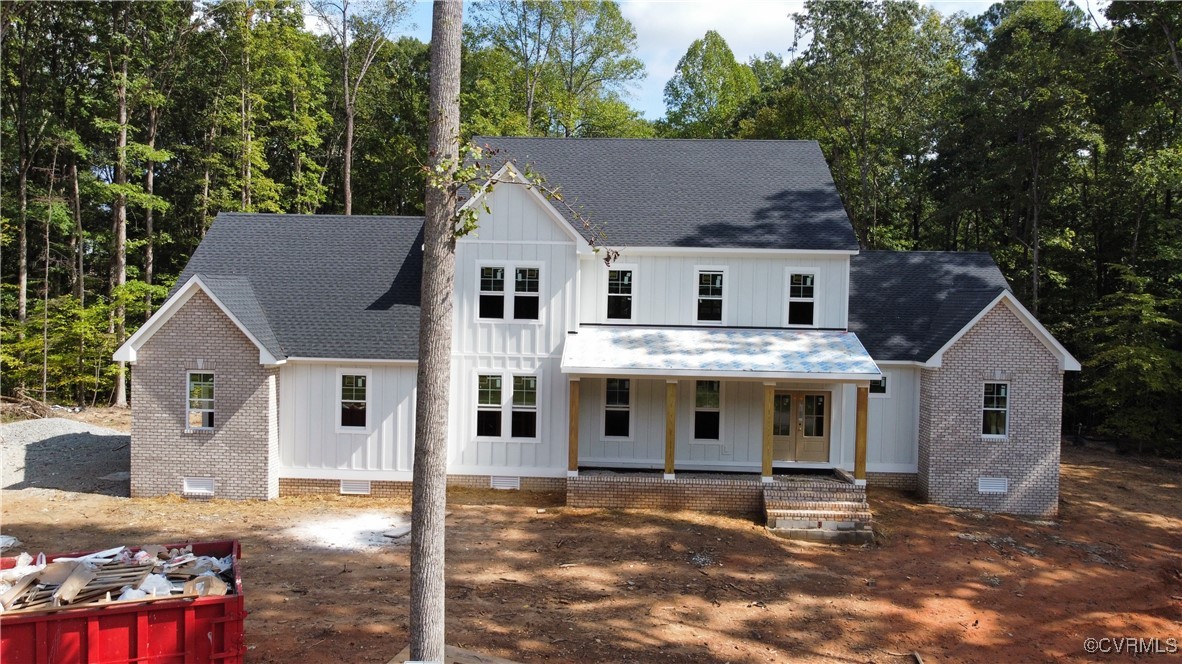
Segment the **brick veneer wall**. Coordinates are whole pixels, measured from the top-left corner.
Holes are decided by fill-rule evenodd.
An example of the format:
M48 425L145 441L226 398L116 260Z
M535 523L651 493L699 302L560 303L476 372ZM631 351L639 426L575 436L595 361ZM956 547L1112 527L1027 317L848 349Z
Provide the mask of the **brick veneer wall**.
M279 370L259 365L259 350L203 292L198 292L139 349L136 362L131 371L132 424L131 441L131 495L137 497L182 494L184 477L214 477L216 497L234 499L270 499L279 495L277 403ZM213 431L186 431L187 371L200 370L214 373L215 425Z
M1060 425L1063 379L1058 360L1003 302L998 304L944 354L941 368L922 370L920 394L918 489L928 500L939 504L1021 514L1050 515L1057 513L1058 497ZM1004 381L1009 383L1009 409L1008 438L1003 441L982 439L981 431L984 382ZM979 477L1003 477L1009 479L1009 491L1004 494L983 494L978 491Z
M918 487L918 478L916 473L872 472L867 472L867 482L868 486L888 488L906 491L915 491Z
M684 478L668 481L656 475L612 476L582 474L567 480L566 505L573 507L679 510L697 510L754 513L762 509L763 485L758 479Z

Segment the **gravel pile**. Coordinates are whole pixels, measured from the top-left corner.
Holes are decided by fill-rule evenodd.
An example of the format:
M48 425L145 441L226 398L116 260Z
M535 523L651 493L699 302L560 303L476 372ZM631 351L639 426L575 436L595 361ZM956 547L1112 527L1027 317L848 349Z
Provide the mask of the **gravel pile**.
M62 418L47 418L0 425L0 487L7 489L37 488L118 496L129 496L129 468L130 464L129 435L115 430Z

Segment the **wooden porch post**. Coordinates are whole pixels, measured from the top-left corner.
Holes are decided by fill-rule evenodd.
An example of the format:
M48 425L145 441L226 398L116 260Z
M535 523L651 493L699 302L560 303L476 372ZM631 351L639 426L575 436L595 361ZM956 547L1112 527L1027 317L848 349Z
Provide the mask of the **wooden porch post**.
M569 409L568 458L568 477L577 477L578 473L579 431L580 378L571 378L569 382Z
M676 434L677 400L678 382L674 380L667 380L666 387L666 429L664 465L664 479L674 479L674 461Z
M868 397L868 386L857 386L856 425L854 475L856 484L865 485L866 481L867 441Z
M765 383L763 397L762 457L762 482L772 482L773 468L772 460L773 452L773 444L772 435L775 383Z

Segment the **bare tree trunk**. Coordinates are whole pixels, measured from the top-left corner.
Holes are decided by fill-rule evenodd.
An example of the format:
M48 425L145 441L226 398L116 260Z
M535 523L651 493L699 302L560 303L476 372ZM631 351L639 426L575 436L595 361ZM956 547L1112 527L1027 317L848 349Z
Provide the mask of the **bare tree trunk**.
M341 4L342 20L341 42L342 64L342 84L345 119L342 182L344 198L344 215L352 215L352 183L351 178L353 150L355 110L355 97L351 93L350 78L351 78L348 19L348 5L346 1Z
M353 150L354 126L354 118L355 110L350 103L346 101L347 106L345 112L346 117L345 128L343 163L344 215L351 215L352 209L352 188L351 177Z
M204 238L208 226L207 219L209 208L209 201L211 181L210 162L212 158L212 147L215 136L215 131L212 125L207 133L206 142L206 152L204 162L204 166L200 213L198 235L200 239Z
M125 41L117 83L118 127L114 181L118 188L113 205L113 232L114 244L112 254L112 297L116 295L114 291L126 284L127 201L124 193L127 183L127 175L128 79L129 46ZM126 380L126 364L119 361L114 396L114 406L127 407ZM125 307L121 304L114 308L116 347L121 346L125 339ZM127 10L125 6L123 17L124 33L127 26Z
M153 204L150 200L145 210L145 230L146 238L144 262L144 282L150 285L153 283L154 267L154 213ZM154 106L148 109L148 139L147 143L149 152L154 152L159 116L159 108ZM150 157L146 160L144 180L146 194L150 199L154 193L154 160ZM146 318L151 315L151 295L149 294L144 296L147 306Z
M52 224L54 197L54 189L56 182L56 166L59 149L55 147L48 176L47 201L47 209L44 228L43 279L43 290L42 295L43 301L42 342L43 346L41 376L41 399L42 403L48 403L48 307L50 285L49 281L50 249L50 231Z
M1039 178L1039 160L1036 153L1032 165L1032 192L1031 237L1030 245L1031 255L1031 279L1032 283L1031 300L1031 313L1037 317L1039 312L1040 259L1041 255L1040 234L1040 208L1038 184Z
M76 277L73 283L73 292L78 301L78 305L80 309L85 307L85 271L84 266L85 240L81 209L80 185L77 164L77 156L71 160L71 171L73 206L75 226L71 241L73 250L71 263L75 265ZM85 335L79 335L77 365L77 375L82 376L84 371ZM78 382L75 394L76 404L80 406L85 405L85 393L81 382Z
M18 321L20 325L20 338L24 339L23 327L27 319L27 296L28 270L27 253L28 249L27 226L27 168L21 167L18 177L19 216L18 239Z
M428 187L425 200L424 251L421 298L412 519L410 620L411 658L418 661L444 662L445 643L445 543L446 457L450 378L455 251L454 225L456 189ZM434 5L430 58L428 161L431 168L443 163L451 176L458 160L460 57L462 6L461 0L437 0Z

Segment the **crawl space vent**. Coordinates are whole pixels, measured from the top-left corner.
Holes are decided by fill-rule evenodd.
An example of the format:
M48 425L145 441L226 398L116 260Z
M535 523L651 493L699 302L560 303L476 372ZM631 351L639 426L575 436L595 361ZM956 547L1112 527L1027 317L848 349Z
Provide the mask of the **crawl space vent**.
M982 477L978 479L978 487L979 493L986 494L1003 494L1008 492L1008 478L992 478Z
M341 495L369 495L371 492L371 482L368 480L341 480L339 491Z
M183 494L194 496L211 496L215 495L215 480L211 477L183 477Z
M510 476L491 476L490 481L491 488L505 490L520 490L520 477Z

